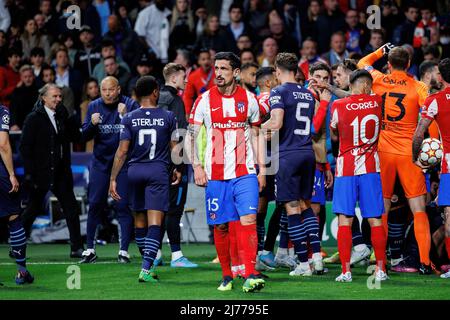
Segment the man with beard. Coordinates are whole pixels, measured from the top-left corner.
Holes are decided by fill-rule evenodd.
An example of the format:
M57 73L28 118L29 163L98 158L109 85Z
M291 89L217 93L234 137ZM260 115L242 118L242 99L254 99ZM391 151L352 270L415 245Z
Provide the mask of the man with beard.
M420 64L419 68L420 80L421 81L425 83L429 89L429 94L433 94L441 90L443 86L443 84L442 83L438 81L438 77L439 73L438 64L435 62L429 61L425 61Z
M118 147L121 127L121 120L126 113L139 108L138 102L120 94L121 88L117 79L113 77L106 77L100 84L101 97L93 101L89 104L84 123L82 127L84 141L94 140L94 147L93 158L89 173L89 179L88 194L89 206L87 226L87 250L83 251L81 263L93 263L97 260L94 244L96 229L101 220L101 216L104 212L108 196L109 181L115 153ZM127 179L127 166L124 166L117 176L118 190L122 196L121 200L115 202L120 228L120 250L118 256L118 263L130 263L130 258L128 250L133 224L133 218L128 206L127 195L128 184Z
M251 92L255 94L257 93L256 91L257 87L256 78L256 73L258 69L258 65L255 63L248 63L241 66L240 83L242 87Z

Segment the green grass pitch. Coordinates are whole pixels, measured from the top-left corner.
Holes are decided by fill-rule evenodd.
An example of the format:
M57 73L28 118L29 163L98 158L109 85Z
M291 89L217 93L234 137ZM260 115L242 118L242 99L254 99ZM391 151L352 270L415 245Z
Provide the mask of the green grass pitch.
M440 279L437 275L423 276L416 274L405 274L389 273L390 280L382 283L380 289L368 289L367 282L369 277L364 266L353 268L353 283L337 283L333 281L340 271L339 265L327 265L329 273L322 276L315 276L308 278L292 278L288 276L288 270L284 269L265 273L270 276L263 291L244 294L241 290L242 280L235 280L235 286L232 292L223 293L216 290L221 276L219 265L209 263L215 256L214 246L207 244L191 244L182 246L184 254L193 261L199 263L199 268L191 269L170 268L170 248L165 245L163 249L165 265L157 269L161 281L156 284L138 283L138 276L140 269L140 257L134 242L131 246L132 263L128 265L119 264L115 261L118 250L117 243L97 247L98 259L96 264L80 265L80 281L81 289L67 289L67 281L71 274L66 272L69 266L77 263L77 259L68 258L69 245L56 244L28 246L29 268L36 279L32 285L17 286L14 281L16 269L14 261L8 257L8 245L0 245L0 280L5 285L0 287L0 300L13 299L70 299L79 300L102 299L124 299L164 300L195 299L193 300L218 299L234 300L241 299L269 300L276 299L300 300L359 299L379 300L400 299L450 299L450 279ZM333 252L333 248L327 248L329 252Z

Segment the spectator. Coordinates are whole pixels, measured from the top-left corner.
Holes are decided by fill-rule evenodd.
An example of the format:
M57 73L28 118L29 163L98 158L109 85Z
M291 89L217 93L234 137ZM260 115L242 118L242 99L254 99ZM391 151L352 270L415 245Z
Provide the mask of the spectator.
M99 63L101 59L101 55L99 49L94 47L94 43L93 41L95 36L92 30L88 25L85 25L80 28L79 38L81 45L81 47L76 54L74 60L74 68L82 74L83 78L87 78L92 76L95 66Z
M38 47L36 47L31 50L30 56L31 66L32 67L36 82L37 87L40 88L42 83L42 68L44 61L44 56L45 54L42 48Z
M274 16L274 18L270 19L269 24L270 33L272 38L276 40L279 50L279 52L287 52L294 53L298 56L298 42L291 36L286 33L284 29L284 24L282 19L278 16Z
M137 80L141 77L143 76L150 75L154 69L154 65L156 61L152 61L151 57L147 54L143 54L140 59L137 63L135 72L136 71L137 75L134 77L130 79L127 90L130 96L134 96L134 92Z
M331 66L337 63L341 62L349 56L349 52L346 49L346 45L344 32L338 31L333 34L331 38L331 44L330 42L331 49L320 57L327 62Z
M191 55L189 51L185 49L178 49L177 52L176 58L174 59L174 63L179 64L180 64L185 68L186 76L186 80L193 69L192 64L193 64Z
M30 199L26 208L22 215L22 219L26 233L30 234L32 225L36 217L43 209L44 199L48 191L52 191L60 203L64 213L69 231L71 248L70 257L81 257L83 246L80 231L80 210L73 191L73 178L71 168L71 159L70 142L79 140L81 136L78 123L67 114L66 110L61 104L61 91L55 84L48 84L40 90L40 97L34 109L27 117L23 126L20 147L20 151L24 164L25 173L24 184L28 189Z
M206 8L202 5L196 9L195 12L194 22L195 24L195 38L198 39L203 33L204 29L208 16L208 14Z
M90 78L86 80L83 86L82 101L81 106L80 104L81 123L84 123L89 103L96 99L100 97L99 85L95 78ZM85 151L93 153L94 142L94 138L86 142Z
M396 45L411 44L413 43L414 34L419 14L418 10L418 6L413 2L409 2L405 7L405 11L404 12L406 19L402 24L398 26L394 29L392 42Z
M220 17L220 26L224 27L228 25L230 22L229 7L236 1L232 0L222 0L220 1L216 1L218 2L220 6L220 10L218 11L209 9L208 7L208 12L209 12Z
M276 41L276 40L271 37L269 37L264 40L261 56L260 54L257 59L258 63L261 67L265 67L274 66L275 60L278 53L278 45Z
M317 19L318 30L317 37L318 45L318 49L319 54L327 51L330 47L330 40L333 33L337 31L345 31L345 19L344 15L339 8L339 4L337 0L324 0L324 11Z
M7 60L8 50L8 44L6 32L2 30L0 30L0 66L3 66L7 64L8 58Z
M122 27L125 30L129 30L129 31L133 30L131 20L128 15L128 10L126 5L124 1L118 1L116 5L115 14L119 19L119 23ZM108 31L111 31L111 26L109 26L110 30Z
M101 35L103 36L109 31L108 24L108 17L112 14L111 9L109 3L109 1L101 0L93 0L92 3L94 7L95 7L100 18L101 31Z
M321 13L321 6L319 0L311 0L309 6L307 10L307 14L301 25L302 37L304 40L308 37L317 41L318 37L319 28L318 23L318 18Z
M225 41L224 36L220 29L219 20L218 16L212 15L207 17L207 19L203 34L198 38L195 46L197 50L203 48L209 48L217 52L223 51L227 49L225 45Z
M188 1L186 0L176 0L172 12L170 19L170 35L169 39L170 45L171 50L175 51L177 49L181 48L185 48L193 45L195 41L194 24L194 19L193 14Z
M381 47L385 42L385 40L384 31L379 29L373 29L375 30L371 30L369 43L366 46L363 52L363 56L365 56L375 51ZM375 62L372 66L376 69L380 71L381 71L384 65L386 65L387 61L386 57L383 57Z
M79 6L81 10L81 25L86 25L90 26L95 36L93 41L96 43L100 42L102 38L102 31L101 18L96 8L93 4L93 0L77 0Z
M240 52L241 52L245 49L251 49L252 47L252 41L249 35L244 33L240 35L237 40L237 46Z
M243 49L240 54L240 57L241 65L243 65L247 63L256 63L257 61L254 52L250 49Z
M6 32L10 26L11 21L11 17L7 6L6 5L6 0L0 0L0 30L3 30L1 31Z
M215 74L211 54L209 50L205 48L200 50L198 54L198 59L197 63L199 68L194 71L189 75L185 90L183 96L183 101L185 106L186 116L188 119L192 107L196 98L204 92L210 89L214 85L215 81Z
M317 43L311 38L306 38L302 45L302 49L300 51L301 57L299 63L299 67L303 74L308 80L309 77L309 67L313 64L317 62L327 63L317 55Z
M48 32L46 28L45 27L46 17L42 14L39 13L34 16L34 20L36 24L38 30L41 34L46 35L48 36ZM49 38L49 42L52 42L52 38Z
M415 51L411 44L405 44L401 46L407 50L410 58L410 65L407 71L408 74L412 75L415 79L419 79L419 73L418 66L414 61L414 55Z
M243 8L241 4L234 2L229 8L230 23L224 28L225 32L225 38L227 50L238 54L239 50L237 45L237 41L240 35L245 33L247 34L251 34L250 30L245 24L242 20L243 14Z
M417 24L414 32L413 43L413 48L419 48L429 44L431 40L431 29L438 30L439 26L437 19L431 9L427 7L423 7L420 11L421 16L421 20Z
M147 48L149 52L154 52L156 56L162 63L166 63L168 60L169 36L169 23L167 18L170 14L170 12L165 6L165 0L155 0L155 2L140 12L136 21L135 30L145 48Z
M40 2L39 9L39 13L43 15L44 19L44 25L45 26L38 28L43 30L43 33L49 35L51 39L55 39L55 33L57 29L57 23L58 19L57 16L52 8L52 1L50 0L41 0ZM39 22L38 25L39 27Z
M298 1L293 0L285 1L283 8L284 26L285 24L286 33L294 39L295 39L297 44L302 43L302 37L300 21L300 16L299 12L300 8L298 6Z
M99 83L104 79L106 75L104 67L104 58L112 56L116 57L116 60L119 65L123 68L129 72L130 72L130 68L129 68L128 64L119 57L116 56L116 50L113 41L110 39L104 39L101 44L101 60L95 67L93 71L93 77L96 78Z
M104 38L112 41L116 52L116 57L120 59L121 62L124 61L128 69L128 66L132 65L136 58L141 54L142 50L137 34L132 29L124 28L121 23L119 18L115 15L111 15L108 20L109 30L105 35ZM123 64L124 68L126 66Z
M80 102L82 86L83 82L81 74L79 71L70 67L69 62L68 53L66 49L61 48L57 50L55 59L56 65L55 71L56 77L55 82L58 86L63 87L67 87L71 88L74 94L75 106L79 106Z
M11 126L11 131L17 131L22 129L23 124L26 117L32 110L37 100L38 96L38 89L35 82L35 78L32 67L29 65L24 65L19 69L20 77L20 81L18 85L14 90L11 96L10 112L11 116L10 122Z
M21 60L20 56L22 55L14 48L9 50L7 58L9 63L4 67L0 67L0 104L9 107L10 103L11 95L14 90L20 81L20 75L18 70Z
M395 29L401 19L398 9L394 1L390 0L383 0L380 5L382 12L381 20L381 24L385 32L385 39L392 39L393 30Z
M7 34L7 38L9 41L9 48L15 48L22 56L22 44L21 37L22 33L21 26L12 22L8 33Z
M357 10L349 9L346 14L346 23L347 27L345 37L346 35L346 47L349 52L356 52L361 54L362 50L365 46L367 42L366 37L366 31L363 25L359 23L358 14Z
M261 39L268 35L267 20L269 11L267 7L268 5L262 0L252 0L247 2L249 6L246 8L245 19L249 26L253 31L256 38Z
M75 62L75 57L78 52L78 51L75 47L75 39L73 35L69 33L65 33L60 35L59 34L58 41L65 46L68 51L69 55L70 66L73 67Z
M62 103L65 107L69 115L73 115L75 112L75 101L74 94L72 90L72 89L66 86L58 86L61 90L62 94ZM55 70L50 66L46 64L47 65L43 65L42 70L42 81L43 85L47 84L51 84L55 83L56 76L55 75Z
M130 75L128 71L124 68L118 64L115 56L111 56L104 59L104 61L105 75L115 77L118 81L121 88L122 92L124 95L128 95L127 91L129 80L130 82Z
M47 59L50 55L50 49L49 40L47 36L41 34L37 28L36 22L32 19L28 19L25 25L25 29L21 37L20 37L22 44L23 55L23 59L29 59L30 55L31 49L37 47L44 49L45 55Z

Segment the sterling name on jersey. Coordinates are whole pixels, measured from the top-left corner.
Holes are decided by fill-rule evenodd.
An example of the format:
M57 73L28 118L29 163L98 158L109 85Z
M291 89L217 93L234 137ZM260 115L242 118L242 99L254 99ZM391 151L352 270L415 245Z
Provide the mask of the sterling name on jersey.
M279 131L280 144L279 149L280 153L288 151L305 150L312 150L311 128L315 107L315 100L311 92L305 88L295 83L285 83L276 87L271 90L269 102L271 111L279 108L284 110L283 126Z
M339 154L336 163L336 177L357 175L380 172L380 167L378 153L378 145L382 116L382 100L380 96L362 94L360 95L353 95L346 98L335 100L332 107L332 119L330 125L331 129L337 129L339 136Z
M123 126L120 136L120 140L130 140L129 164L138 163L150 163L161 162L168 165L170 153L170 141L179 141L176 118L173 112L165 110L161 108L140 108L125 115L121 123Z
M232 95L225 95L221 94L216 85L198 97L195 103L189 119L190 124L205 125L206 129L207 141L205 155L205 170L209 180L226 180L236 178L244 175L256 173L251 142L250 125L259 125L260 119L259 106L255 96L250 92L239 86L236 87L236 92Z

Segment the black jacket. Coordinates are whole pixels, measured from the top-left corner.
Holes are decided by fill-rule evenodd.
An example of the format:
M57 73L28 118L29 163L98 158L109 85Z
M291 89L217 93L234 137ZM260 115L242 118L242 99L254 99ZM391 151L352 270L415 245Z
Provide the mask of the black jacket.
M26 118L22 129L22 133L20 145L20 152L24 165L26 183L30 184L35 188L48 190L54 186L55 179L67 179L67 183L73 183L71 167L71 159L70 142L81 140L80 126L75 117L69 117L67 110L62 104L58 105L56 111L56 117L59 123L59 133L56 132L44 108L42 101L40 99L36 104L33 110Z
M177 90L173 87L169 86L163 86L160 91L160 96L158 102L158 106L159 106L166 110L171 111L174 113L177 119L178 128L187 129L187 124L184 104L182 98L178 94Z

